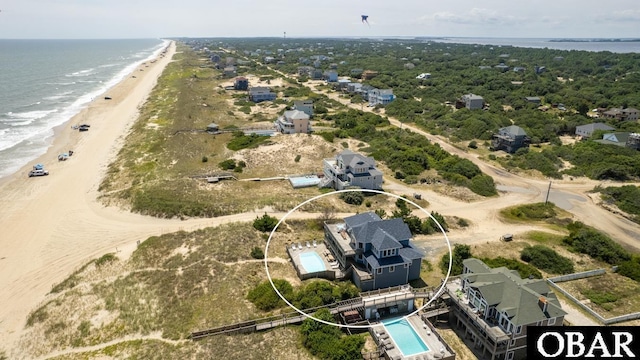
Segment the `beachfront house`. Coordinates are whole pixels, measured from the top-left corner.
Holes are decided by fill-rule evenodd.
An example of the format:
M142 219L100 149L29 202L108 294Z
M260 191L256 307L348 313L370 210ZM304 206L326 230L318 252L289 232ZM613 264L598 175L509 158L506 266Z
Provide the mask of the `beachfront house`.
M338 73L335 71L325 71L323 74L323 79L328 82L337 82L338 80Z
M311 131L309 116L304 112L297 110L291 110L283 112L285 113L277 119L274 124L277 130L283 134L306 133L310 133Z
M452 324L463 331L465 339L469 339L482 354L483 358L490 359L517 360L526 358L527 346L527 327L532 326L562 326L565 314L557 298L544 279L522 279L516 271L503 267L491 268L478 259L470 258L463 261L463 272L461 276L448 282L446 288L452 300L451 313Z
M249 90L249 100L253 102L258 103L264 101L272 101L276 99L276 94L272 92L269 87L251 87Z
M345 273L351 272L354 284L362 291L366 291L408 284L411 281L420 278L420 270L423 254L411 244L412 235L408 227L401 218L396 218L383 220L373 212L368 212L348 217L341 223L324 224L325 242Z
M367 157L347 149L345 149L334 158L323 159L323 168L324 178L319 187L332 187L337 190L341 190L351 187L355 187L378 190L382 188L383 177L382 172L377 169L375 161L372 157Z
M587 138L591 137L594 131L598 130L611 131L616 129L604 123L593 123L589 124L576 126L575 135L579 136L583 138Z
M519 149L523 147L528 147L530 143L530 139L523 128L515 125L510 126L499 129L498 134L494 134L492 138L492 150L503 150L509 153L515 153Z

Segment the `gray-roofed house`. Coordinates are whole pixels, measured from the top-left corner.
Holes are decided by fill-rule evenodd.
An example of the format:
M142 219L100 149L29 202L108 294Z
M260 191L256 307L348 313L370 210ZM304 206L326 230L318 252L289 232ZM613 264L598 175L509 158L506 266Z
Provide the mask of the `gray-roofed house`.
M530 143L530 139L523 128L515 125L510 126L499 129L498 134L494 134L492 138L492 150L503 150L509 153L515 153L519 149L523 147L528 147Z
M272 101L276 99L276 94L272 92L269 87L251 87L249 90L249 100L256 103L264 101Z
M311 131L310 123L308 115L302 111L296 110L290 110L284 112L284 114L277 119L274 124L277 130L284 134L305 133L310 133Z
M541 101L540 97L534 96L532 97L525 97L525 101L538 105L542 102Z
M484 100L481 96L469 93L471 94L462 95L461 100L465 105L466 108L470 110L481 109L483 108L484 104Z
M381 172L376 167L375 159L361 155L350 150L346 149L333 158L323 159L323 166L324 180L318 185L321 187L332 187L337 190L341 190L350 187L359 187L365 189L369 189L378 190L382 188L383 177Z
M634 121L638 120L638 116L639 112L636 108L612 108L602 113L605 118L614 119L622 121Z
M384 106L392 102L395 98L394 94L392 89L372 89L368 95L369 106L375 106L379 104Z
M603 123L593 123L589 124L577 126L576 125L576 129L575 134L584 138L588 138L592 136L593 132L597 130L601 130L608 131L615 130L615 128Z
M453 301L453 317L456 327L465 329L465 334L469 334L474 341L490 359L526 359L526 344L527 326L562 326L566 313L562 308L557 297L544 279L522 279L516 271L501 267L492 269L478 259L470 258L463 261L463 273L460 278L447 284L447 290Z
M345 273L351 272L353 282L362 291L366 291L408 284L408 282L419 278L423 254L411 244L412 235L408 227L401 218L383 220L373 212L367 212L345 218L343 223L324 224L326 243Z

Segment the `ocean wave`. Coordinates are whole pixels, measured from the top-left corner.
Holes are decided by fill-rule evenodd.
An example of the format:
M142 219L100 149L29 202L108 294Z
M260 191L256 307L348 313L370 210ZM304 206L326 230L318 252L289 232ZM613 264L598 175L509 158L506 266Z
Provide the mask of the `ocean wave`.
M6 121L19 120L36 120L45 117L50 114L59 111L56 109L52 109L50 110L41 110L22 112L17 113L11 112L6 113Z
M68 91L55 95L44 97L43 96L43 100L52 101L60 100L63 99L72 97L70 95L74 93L74 91Z
M44 84L49 85L61 85L66 86L70 85L74 85L77 83L74 81L70 82L47 82Z
M89 69L83 70L74 72L70 74L67 74L64 76L69 77L82 77L91 75L95 70L95 68L91 68Z

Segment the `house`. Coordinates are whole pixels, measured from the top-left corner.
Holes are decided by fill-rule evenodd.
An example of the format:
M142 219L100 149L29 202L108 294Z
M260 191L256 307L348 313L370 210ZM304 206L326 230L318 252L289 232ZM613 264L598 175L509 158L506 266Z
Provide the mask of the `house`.
M602 144L607 144L614 145L622 147L626 146L629 139L631 133L627 132L616 132L612 133L604 134L602 139L594 140L595 141Z
M284 114L277 119L274 124L277 130L284 134L303 133L310 133L311 131L310 123L308 115L302 111L296 110L290 110L284 112Z
M303 112L309 116L309 118L313 118L313 100L309 99L305 100L298 100L294 101L293 110L298 110Z
M350 84L351 83L350 79L346 78L342 78L337 80L337 89L341 91L346 91L349 83Z
M367 84L363 84L359 87L359 91L356 93L358 93L362 96L365 101L368 101L369 99L369 94L371 91L377 89L372 86Z
M515 153L519 148L528 147L530 143L530 139L522 128L515 125L510 126L499 129L498 134L494 134L492 138L492 150L503 150L509 153Z
M540 97L534 96L536 97L525 97L525 101L538 105L542 102L541 101Z
M456 327L464 330L465 338L469 338L487 359L517 360L526 358L527 346L527 327L532 326L562 326L566 313L544 279L522 279L515 270L510 270L504 267L491 268L478 259L471 258L463 260L463 272L459 278L447 283L446 288L452 300L451 318Z
M359 93L363 85L360 83L355 82L357 83L352 82L347 85L347 92L352 93Z
M366 70L362 72L361 77L362 79L366 80L370 80L377 76L379 72L370 70Z
M392 89L384 89L382 90L378 89L374 89L369 92L368 100L371 107L375 106L379 104L386 105L395 99Z
M431 74L429 73L422 73L418 75L417 74L416 79L422 80L431 78Z
M271 91L269 87L252 87L249 91L249 100L258 103L264 101L272 101L276 99L276 94Z
M575 134L584 138L588 138L592 136L592 135L595 130L598 130L611 131L616 129L612 127L603 123L592 123L590 124L576 126L576 129Z
M535 66L534 70L536 74L541 74L545 72L546 71L546 67L544 66Z
M362 74L363 73L363 69L359 68L355 68L350 70L350 75L353 77L359 78Z
M634 108L612 108L607 111L602 112L602 117L610 119L615 119L621 121L634 121L638 120L638 110Z
M309 77L313 80L319 80L323 79L323 73L321 69L313 68L313 70L309 73Z
M236 67L234 66L225 66L223 70L224 76L228 78L236 76Z
M377 190L381 189L383 180L382 173L375 166L375 160L371 157L367 157L347 149L339 153L335 158L323 159L323 172L325 177L319 187L326 187L330 186L337 190L341 190L350 187L359 187L365 189L372 189Z
M484 100L481 96L469 93L471 94L462 95L461 100L465 105L466 108L470 110L481 109L483 108L484 104Z
M500 63L500 64L494 66L494 68L500 70L501 72L505 72L509 70L509 66L505 65L504 63Z
M336 71L325 71L323 74L323 79L327 81L328 82L337 82L338 80L338 75Z
M626 146L633 149L638 150L640 150L640 133L631 133L628 138Z
M311 72L312 70L313 72L314 68L310 66L299 66L297 72L299 76L309 76Z
M243 77L237 77L234 82L234 89L237 90L247 90L249 86L249 82L247 78Z
M351 272L354 284L362 291L366 291L408 284L411 281L420 278L420 270L423 254L411 244L412 235L408 227L401 218L396 218L383 220L373 212L367 212L345 218L343 223L324 224L325 242L345 273Z

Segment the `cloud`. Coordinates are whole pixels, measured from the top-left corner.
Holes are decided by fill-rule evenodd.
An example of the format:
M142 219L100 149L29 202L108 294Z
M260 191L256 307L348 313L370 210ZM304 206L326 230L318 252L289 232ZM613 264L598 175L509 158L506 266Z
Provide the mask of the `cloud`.
M614 11L609 15L604 17L609 20L619 21L640 22L640 10L627 9L623 10Z
M482 8L473 8L466 12L459 12L455 13L447 11L438 12L420 18L421 22L437 22L459 24L484 25L509 25L518 23L522 20L514 16L503 14L496 11Z

